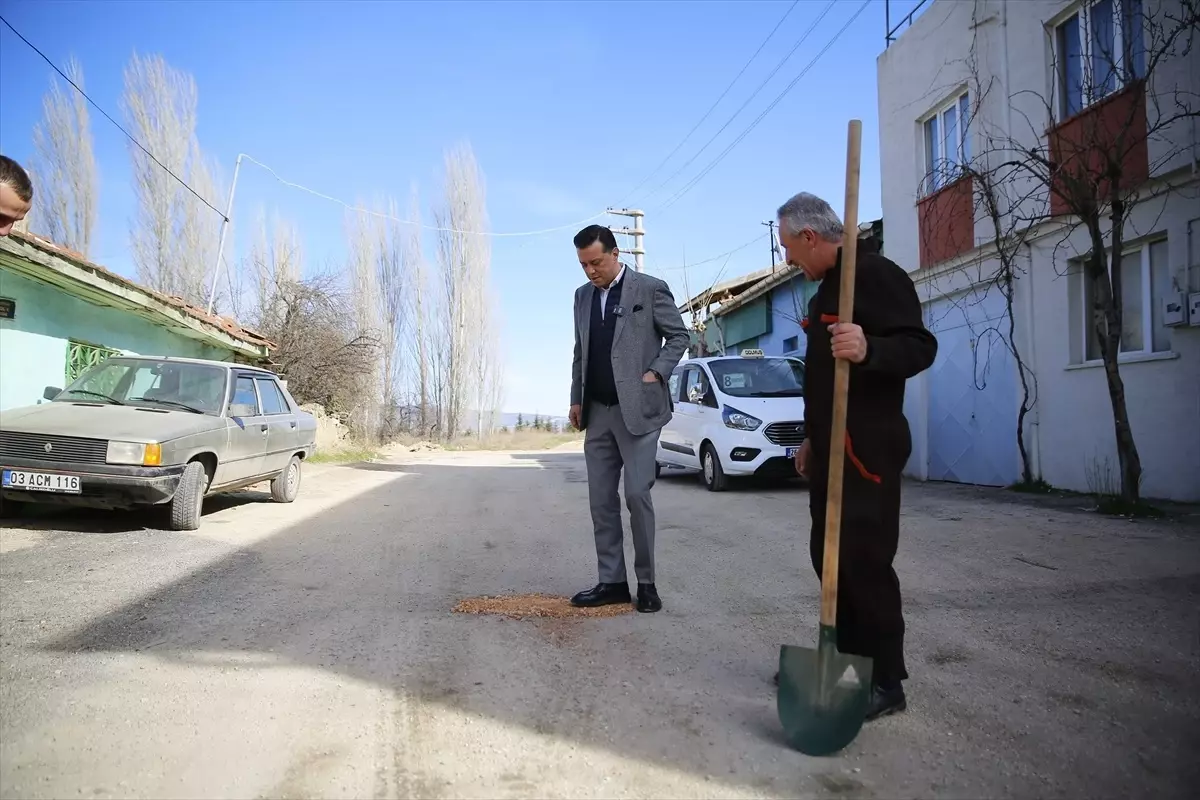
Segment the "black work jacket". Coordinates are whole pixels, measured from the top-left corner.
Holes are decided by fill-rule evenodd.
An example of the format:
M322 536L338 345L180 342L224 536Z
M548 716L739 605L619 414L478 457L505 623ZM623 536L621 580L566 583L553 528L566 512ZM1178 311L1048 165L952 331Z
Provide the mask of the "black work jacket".
M906 380L932 366L937 352L937 340L924 325L922 307L912 280L905 271L866 243L861 243L857 255L853 322L863 328L868 344L866 361L851 367L848 398L847 430L907 427L903 409ZM805 407L805 420L810 436L823 433L826 446L832 419L834 374L830 326L837 321L841 276L841 249L835 267L827 273L808 307L808 316L802 323L807 337Z

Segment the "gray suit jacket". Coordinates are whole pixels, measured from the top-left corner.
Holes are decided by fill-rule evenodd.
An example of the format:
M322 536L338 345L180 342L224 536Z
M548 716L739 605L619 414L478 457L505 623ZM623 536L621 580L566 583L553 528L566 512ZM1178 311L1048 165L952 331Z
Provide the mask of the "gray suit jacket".
M621 292L620 313L615 322L611 362L623 419L630 433L638 437L660 429L672 419L673 405L666 383L688 347L690 336L668 285L659 279L626 267ZM599 291L590 282L576 290L574 305L575 337L570 404L582 406L581 427L587 428L587 362L593 294ZM643 374L651 370L659 374L663 380L648 384L642 381Z

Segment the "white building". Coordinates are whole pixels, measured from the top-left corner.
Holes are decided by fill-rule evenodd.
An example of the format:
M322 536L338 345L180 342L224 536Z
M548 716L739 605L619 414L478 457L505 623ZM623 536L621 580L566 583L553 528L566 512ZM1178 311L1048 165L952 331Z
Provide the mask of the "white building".
M1142 494L1150 498L1200 501L1200 310L1187 307L1200 301L1200 151L1195 118L1161 126L1179 97L1194 109L1200 85L1200 38L1193 27L1182 35L1196 37L1190 55L1157 57L1163 26L1194 10L1195 0L935 0L877 58L883 213L889 258L910 269L940 346L936 364L910 384L906 405L915 444L907 472L913 477L990 485L1012 485L1022 475L1015 428L1023 394L1014 348L1024 362L1034 402L1024 421L1025 440L1035 475L1054 486L1077 491L1116 490L1119 486L1113 412L1104 369L1086 311L1095 283L1083 275L1079 259L1091 250L1089 234L1037 180L1021 180L1027 170L999 165L1031 163L1029 151L1045 154L1053 144L1061 163L1068 143L1090 125L1108 137L1119 119L1125 131L1146 131L1139 146L1120 148L1124 175L1145 177L1124 229L1122 352L1119 359L1131 428L1143 467ZM1012 311L995 278L1004 276L980 170L994 179L1002 232L1017 231L1022 244L1014 249ZM1101 231L1106 247L1111 243L1111 225Z

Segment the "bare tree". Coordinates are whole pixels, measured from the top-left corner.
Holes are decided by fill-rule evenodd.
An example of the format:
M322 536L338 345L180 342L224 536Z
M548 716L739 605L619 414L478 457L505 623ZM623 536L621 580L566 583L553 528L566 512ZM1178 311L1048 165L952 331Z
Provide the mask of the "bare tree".
M126 69L122 106L130 132L160 163L156 163L138 145L130 144L138 211L132 232L132 249L140 281L157 290L200 304L207 304L207 273L212 267L219 216L167 172L167 168L209 203L216 204L220 196L212 168L206 164L195 136L197 93L193 77L168 65L160 55L142 57L135 53Z
M992 221L1000 267L992 283L1006 294L1011 321L1011 283L1019 276L1016 253L1025 241L1056 229L1062 234L1054 254L1067 250L1068 271L1080 268L1089 291L1091 328L1104 368L1111 408L1120 474L1120 499L1129 506L1140 501L1141 463L1129 418L1119 358L1124 337L1122 263L1134 209L1152 195L1175 191L1175 178L1189 170L1188 129L1200 115L1200 93L1186 66L1200 28L1200 0L1125 0L1119 21L1104 19L1103 25L1120 27L1120 49L1093 44L1086 60L1079 52L1061 53L1062 43L1054 41L1056 86L1052 92L1021 91L1006 100L1023 118L1025 131L992 125L984 133L985 151L960 169L959 177L971 178L976 207ZM1080 10L1080 35L1087 36L1092 28ZM1026 477L1030 477L1028 458L1021 443ZM1028 384L1021 414L1026 413L1030 396ZM1075 233L1081 231L1086 245L1079 249ZM1012 346L1012 322L1007 343Z
M381 360L384 437L390 435L398 427L402 365L404 357L405 313L410 264L406 263L405 232L397 221L399 214L396 202L390 198L382 206L385 217L376 230L376 275L378 315L380 327Z
M495 412L485 408L495 402L501 391L495 385L503 380L496 362L498 351L492 339L498 332L492 319L491 306L493 296L490 281L490 240L483 233L488 225L483 178L470 146L463 144L446 152L444 159L444 194L441 206L435 211L440 288L437 348L433 359L440 391L444 391L444 402L439 404L441 434L448 438L460 432L469 410L481 416Z
M349 212L346 223L349 257L347 273L350 287L349 294L350 308L357 330L377 342L381 341L381 325L378 292L376 253L379 231L382 227L378 218L359 212ZM375 354L376 359L370 364L366 383L362 384L366 389L358 400L350 424L360 435L373 440L378 436L380 411L384 388L377 347Z
M85 97L73 87L64 92L56 78L52 78L50 91L43 97L43 118L34 128L33 137L36 153L32 169L37 178L38 190L35 194L33 215L36 221L35 226L52 241L88 257L96 219L98 186L89 113ZM85 86L82 68L73 56L66 65L66 76L81 89Z
M417 402L417 423L420 435L428 435L435 420L438 416L432 407L430 331L432 327L428 272L422 249L421 214L418 193L415 184L411 189L408 218L414 224L407 226L402 243L402 252L409 284L407 292L412 332L408 339L408 356L412 361L414 368L410 372L416 382L413 393Z

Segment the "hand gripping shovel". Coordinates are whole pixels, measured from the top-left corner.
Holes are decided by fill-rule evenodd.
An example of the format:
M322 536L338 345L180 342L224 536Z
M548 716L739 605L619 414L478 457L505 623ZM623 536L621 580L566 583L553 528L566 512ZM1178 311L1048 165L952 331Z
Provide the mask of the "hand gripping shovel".
M829 755L842 749L855 738L865 719L871 696L872 659L838 652L836 631L839 548L844 470L849 362L838 358L835 365L833 408L823 559L819 637L817 649L788 645L781 646L777 709L788 742L804 754L815 756ZM856 257L861 135L861 121L853 120L849 122L844 224L839 305L839 323L852 321Z

